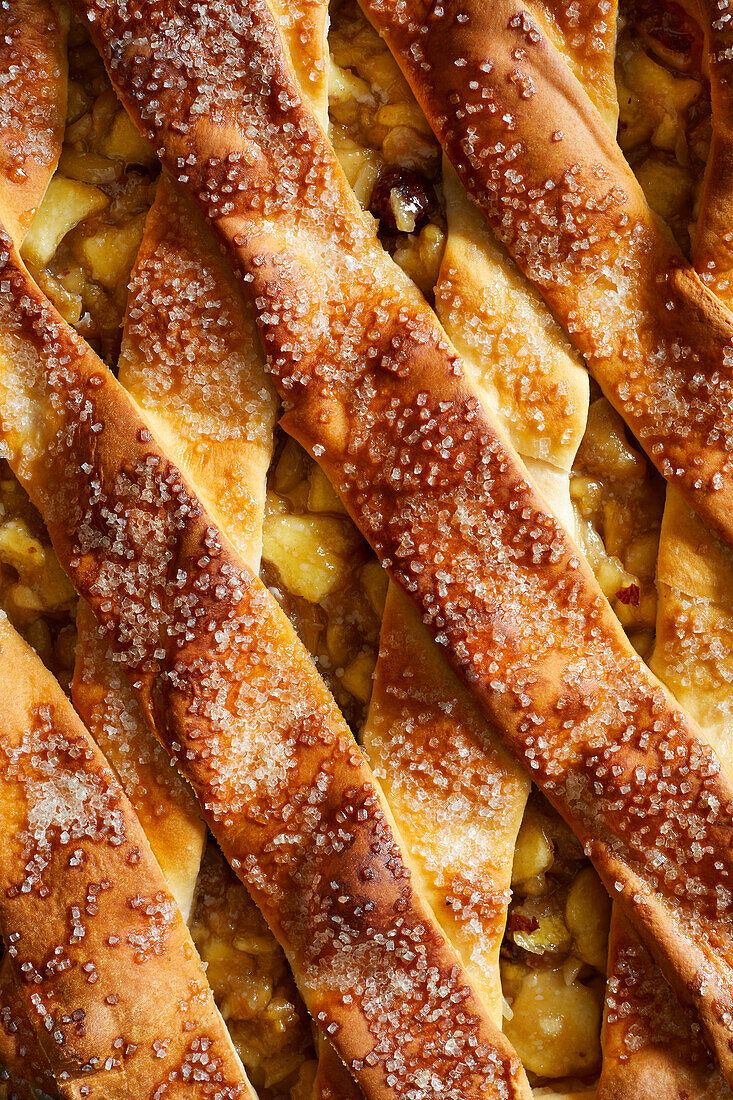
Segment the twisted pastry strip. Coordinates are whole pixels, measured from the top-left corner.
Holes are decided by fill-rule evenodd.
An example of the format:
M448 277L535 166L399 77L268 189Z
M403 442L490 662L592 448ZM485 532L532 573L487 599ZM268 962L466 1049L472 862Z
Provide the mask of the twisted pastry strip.
M496 736L468 693L457 680L420 621L419 616L396 585L391 584L386 601L373 692L363 738L364 747L410 852L412 866L446 933L459 954L498 1027L502 1022L502 994L499 971L499 952L505 927L515 844L529 790L527 778L497 743Z
M254 295L275 382L291 402L287 427L317 456L380 557L414 600L510 750L519 757L580 836L604 879L645 937L668 977L700 1016L727 1076L733 1077L730 883L731 791L713 754L694 727L644 669L566 536L544 510L517 463L477 401L432 314L399 277L376 244L289 72L272 11L260 0L244 11L225 0L211 0L200 19L185 18L186 4L80 2L115 82L131 112L231 245Z
M0 844L0 926L34 1033L54 1072L62 1096L80 1100L189 1096L193 1081L199 1096L231 1100L248 1096L255 1100L205 980L193 943L131 807L116 778L55 680L2 616L0 620L0 681L14 686L0 698L0 808L4 827Z
M733 558L730 551L670 488L667 499L661 535L657 579L658 595L657 638L650 666L700 724L728 773L733 772L733 718L729 693L733 671ZM729 1100L732 1094L716 1069L698 1026L675 1000L645 948L620 914L614 913L609 946L609 979L603 1036L604 1058L598 1100L622 1100L626 1098L680 1100L692 1095L702 1100Z
M548 29L548 15L556 17L565 5L534 0L432 4L425 0L396 4L382 0L364 0L363 7L388 43L460 178L520 267L541 292L601 386L662 474L703 518L733 542L733 322L727 310L710 294L646 203L639 186L607 127L565 58L556 30ZM585 11L572 4L568 16L582 34ZM593 50L593 22L586 40Z
M306 1003L371 1096L399 1096L415 1080L426 1097L437 1080L445 1097L527 1096L522 1069L502 1035L491 1024L410 878L377 791L350 733L290 625L269 594L217 530L173 464L162 453L119 384L41 296L6 241L1 275L6 292L0 303L5 451L46 520L57 553L104 628L138 695L144 715L194 787L206 817L230 862L249 888L288 955Z
M0 192L0 203L6 229L19 244L29 227L59 158L65 125L67 76L66 55L66 35L68 16L50 0L0 0Z
M165 175L161 180L134 270L118 372L121 382L141 406L157 438L164 438L167 451L195 485L198 495L253 571L259 569L266 474L272 452L272 437L277 400L268 381L252 315L208 228L180 191ZM81 604L73 691L74 704L121 778L184 915L189 914L206 831L190 790L169 767L165 753L149 732L123 671L116 667L87 607ZM309 0L296 10L286 4L277 12L293 57L297 59L299 77L315 109L326 117L327 67L324 63L327 6L319 0ZM165 285L160 280L161 264L168 271ZM150 310L150 296L155 288L155 311Z
M729 774L733 773L733 713L730 696L733 673L733 554L711 529L704 524L670 486L668 490L661 533L657 574L658 603L656 643L650 666L698 722ZM731 1093L717 1071L695 1023L670 994L646 949L618 912L612 923L609 953L609 982L604 1037L604 1062L598 1100L619 1100L626 1098L677 1100L693 1095L701 1100L730 1100ZM728 228L733 207L733 175L731 171L731 68L727 48L733 40L727 7L702 0L694 6L704 32L709 67L713 116L713 138L694 243L694 265L705 282L729 308L733 302L731 233Z
M184 919L189 918L205 840L206 830L195 798L188 785L171 765L168 756L149 731L125 674L114 662L105 642L100 638L92 612L82 599L77 612L78 638L72 696L77 711L117 775L132 805Z
M253 571L259 568L266 475L270 459L277 402L265 373L253 319L216 243L197 211L165 175L160 181L133 273L119 369L119 380L133 396L152 431L193 484L201 500ZM154 740L123 670L116 665L89 609L82 605L78 619L79 634L73 692L74 703L108 758L118 770L169 882L179 885L177 895L186 913L190 908L203 846L204 829L190 789L170 769L165 751ZM162 818L157 808L162 783L170 788ZM145 790L156 792L152 807Z

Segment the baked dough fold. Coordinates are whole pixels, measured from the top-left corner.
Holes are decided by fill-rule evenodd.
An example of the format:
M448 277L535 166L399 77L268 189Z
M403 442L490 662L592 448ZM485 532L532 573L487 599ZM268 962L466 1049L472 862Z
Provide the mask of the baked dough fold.
M603 389L660 472L709 524L733 542L733 319L683 257L665 226L651 211L612 134L562 50L562 38L547 25L548 10L566 7L532 0L433 4L420 0L397 4L381 0L367 0L361 5L386 40L463 184L524 272L539 289ZM588 13L574 4L566 15L579 29Z
M208 6L204 22L182 19L179 4L80 2L121 96L180 182L186 185L232 247L253 295L273 377L289 404L285 423L322 465L392 576L404 587L505 741L575 829L609 888L649 943L669 979L694 1007L729 1078L733 1077L729 1025L732 995L727 897L732 795L712 750L641 664L566 535L541 504L513 453L481 407L433 316L380 251L289 71L272 11L260 0L243 10L222 0ZM729 321L721 308L714 322L728 340ZM681 268L680 285L695 279ZM151 106L151 81L159 89Z
M73 1100L189 1096L193 1080L199 1096L233 1100L254 1096L214 1002L189 934L136 817L115 776L53 677L2 616L0 620L0 683L13 686L0 697L0 815L4 824L0 841L0 927L17 980L20 1000L63 1096Z

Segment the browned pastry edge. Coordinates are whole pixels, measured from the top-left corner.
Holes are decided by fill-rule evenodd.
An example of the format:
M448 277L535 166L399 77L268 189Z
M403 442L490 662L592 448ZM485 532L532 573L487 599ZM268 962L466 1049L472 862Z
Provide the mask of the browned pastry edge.
M0 840L0 927L17 980L20 1000L63 1095L76 1099L186 1096L194 1079L200 1096L230 1100L253 1095L208 988L193 943L133 811L116 778L59 686L4 616L0 620L0 680L6 687L0 699L0 806L4 827Z
M34 1085L51 1095L57 1095L51 1068L39 1044L21 1000L18 984L9 955L5 952L0 963L0 1068L9 1073L11 1083L19 1087ZM22 1078L22 1084L17 1083Z
M730 1100L731 1093L714 1064L699 1028L678 1002L669 988L660 978L653 959L624 918L614 909L609 946L609 987L603 1038L604 1064L598 1088L597 1100Z
M2 121L2 142L0 146L0 205L7 229L16 242L20 242L28 229L60 154L65 124L67 83L66 40L68 17L61 5L49 0L0 0L0 117Z
M315 1084L314 1100L364 1100L364 1095L356 1084L339 1058L331 1044L321 1040L318 1049L318 1066Z
M437 1073L446 1097L486 1097L499 1088L512 1098L529 1095L519 1060L480 1005L452 951L410 880L386 813L355 742L291 626L265 588L219 534L177 470L158 449L124 391L81 339L53 312L6 243L0 319L4 374L15 401L29 399L45 424L35 454L20 420L10 430L8 393L5 399L6 444L19 474L43 515L60 559L104 627L139 696L144 713L197 792L206 817L233 867L245 882L284 947L309 1010L335 1043L369 1096L397 1097L421 1074Z
M361 0L366 13L385 38L464 185L527 276L537 285L602 387L664 477L672 483L702 517L733 543L733 327L729 313L707 290L646 203L640 187L608 129L558 48L545 36L540 5L532 0L448 0L438 5L419 0L396 4L382 0Z
M206 832L197 802L188 784L170 764L168 755L151 733L140 712L132 690L107 650L106 639L99 638L96 621L88 606L80 600L76 618L78 635L76 658L71 694L75 708L116 774L132 805L169 886L185 919L189 918Z
M644 936L666 974L704 1023L725 1073L733 1079L730 913L718 908L718 889L729 890L732 869L731 790L712 751L640 662L566 535L546 512L468 386L432 315L385 261L287 68L274 16L263 0L255 0L246 13L226 0L210 0L204 24L180 19L181 4L141 2L134 6L79 0L117 89L178 180L187 185L231 245L252 290L274 378L292 403L286 427L318 458L386 567L420 607L424 620L513 750L582 840L608 887ZM699 837L707 838L699 862L690 852Z

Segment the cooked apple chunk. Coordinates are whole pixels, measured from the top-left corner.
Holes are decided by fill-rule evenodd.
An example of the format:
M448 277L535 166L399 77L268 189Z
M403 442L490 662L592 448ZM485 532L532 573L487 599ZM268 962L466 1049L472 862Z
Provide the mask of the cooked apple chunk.
M157 159L149 144L145 141L124 110L118 110L108 131L101 140L99 148L101 153L110 158L118 158L128 164L152 166L157 163Z
M505 1031L527 1070L541 1077L557 1078L594 1073L599 1068L601 1059L600 1036L602 1006L601 999L593 989L578 981L567 982L562 970L539 969L526 974L511 1005L512 1018L506 1021Z
M91 216L100 212L108 206L109 200L98 188L89 184L57 175L51 181L38 211L23 244L22 253L24 261L32 267L40 269L50 261L64 237L76 226Z
M348 554L354 548L355 536L345 524L333 517L310 515L285 515L269 515L265 523L263 534L263 558L277 569L283 582L292 593L315 604L335 589L345 578L349 570Z
M140 246L144 230L145 215L141 214L122 225L102 225L95 233L83 237L77 248L78 256L92 276L94 280L110 291L127 282L132 265Z

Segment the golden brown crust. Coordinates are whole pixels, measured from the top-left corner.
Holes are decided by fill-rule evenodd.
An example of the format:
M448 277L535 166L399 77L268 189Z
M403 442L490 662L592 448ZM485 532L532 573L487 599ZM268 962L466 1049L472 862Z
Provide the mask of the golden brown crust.
M0 964L0 1083L3 1079L3 1072L7 1074L9 1090L17 1089L24 1100L31 1095L31 1086L35 1085L51 1096L57 1096L55 1084L50 1065L39 1044L22 1000L18 984L9 955L5 953Z
M513 0L432 6L421 0L404 5L368 0L364 9L387 40L459 176L506 246L564 325L612 404L617 408L660 471L707 521L733 540L733 465L730 448L733 435L731 351L733 324L728 314L704 287L645 202L639 186L613 138L560 51L542 31L543 4Z
M614 53L618 7L618 0L581 0L577 4L566 0L534 0L533 10L537 18L542 20L544 29L565 58L568 64L608 126L611 133L615 135L618 115L618 106L615 76Z
M294 73L303 92L310 102L313 110L325 132L328 128L328 87L329 57L327 41L328 19L328 3L324 0L301 0L296 5L287 0L274 0L273 7Z
M219 248L197 210L166 175L160 181L133 270L118 374L158 439L163 439L167 452L195 485L199 496L253 570L259 567L266 474L272 451L272 435L278 402L266 377L253 317ZM190 911L205 832L194 794L170 764L167 755L148 728L123 670L114 664L89 609L83 603L78 618L79 635L73 691L75 705L120 777L184 915Z
M371 1096L393 1097L427 1067L442 1080L446 1097L484 1097L501 1082L509 1097L527 1096L519 1061L478 1003L454 955L414 888L363 759L308 655L267 591L220 535L176 469L160 452L118 383L77 336L62 323L8 251L4 269L8 291L0 306L5 398L6 448L47 522L57 553L104 627L156 733L194 786L212 830L283 944L307 1004Z
M192 790L170 763L168 755L149 730L125 673L115 662L88 606L81 600L77 615L78 640L72 694L74 706L115 772L138 817L160 867L185 920L189 917L206 834L206 829Z
M45 191L60 154L65 122L66 98L66 34L68 17L50 0L0 0L0 218L19 247Z
M698 1026L682 1008L667 984L662 980L651 956L623 917L615 910L612 922L609 949L609 977L604 1025L604 1061L597 1100L730 1100L731 1092L716 1069Z
M733 762L733 713L730 690L733 679L733 558L731 548L693 512L671 485L668 489L661 532L657 570L658 603L655 646L649 665L699 724L730 775ZM682 1100L692 1096L705 1100L730 1100L731 1093L714 1067L693 1022L671 995L648 953L618 913L612 923L604 1044L604 1061L599 1100L623 1100L627 1098ZM713 116L713 140L694 243L694 264L707 285L728 304L733 300L731 236L728 227L733 206L733 173L731 169L731 96L726 86L729 62L725 56L726 38L731 39L722 8L702 0L691 5L706 31L706 51L711 81Z
M271 11L259 0L242 17L224 0L208 5L206 27L189 32L196 73L184 58L189 52L168 50L165 27L172 14L167 4L110 5L91 0L82 4L112 75L133 114L233 247L257 298L264 341L277 384L294 404L286 416L288 428L316 455L382 560L419 606L424 619L503 736L582 839L607 885L648 940L666 973L704 1022L726 1073L733 1076L727 1019L733 1000L729 918L718 910L719 889L728 890L732 794L709 747L642 666L572 545L545 511L463 378L460 365L429 312L379 250L286 68ZM148 82L154 75L171 87L150 111ZM229 49L232 20L237 26L239 53ZM706 839L699 861L690 854L700 835Z
M413 870L443 929L460 956L498 1026L502 1024L502 993L499 972L499 951L505 927L515 843L529 789L528 778L506 754L467 691L455 677L406 598L394 585L389 585L372 696L362 740L368 758L398 824Z
M3 617L0 621L0 682L14 687L0 698L0 806L4 826L0 846L0 926L17 977L24 1006L63 1096L118 1098L190 1095L190 1079L197 1079L197 1095L236 1098L253 1096L209 991L195 949L136 818L115 777L53 677Z

